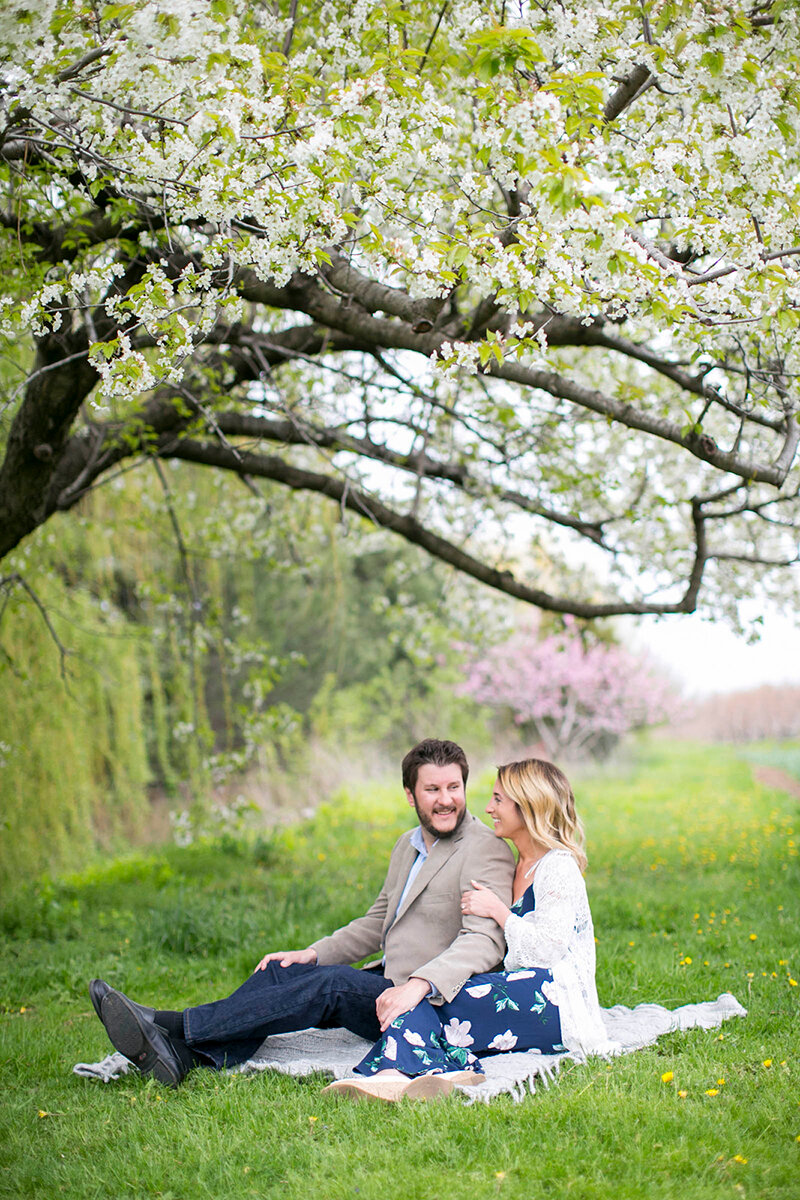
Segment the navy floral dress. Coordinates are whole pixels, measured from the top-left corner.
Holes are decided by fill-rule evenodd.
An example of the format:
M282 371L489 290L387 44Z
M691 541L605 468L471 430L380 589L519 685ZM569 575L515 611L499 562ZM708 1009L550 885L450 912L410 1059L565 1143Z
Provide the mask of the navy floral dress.
M434 1006L425 999L412 1010L396 1018L354 1070L367 1076L386 1069L396 1069L409 1076L455 1071L483 1071L478 1056L511 1050L550 1053L563 1052L559 1011L548 994L552 992L552 972L544 968L475 974L450 1002ZM532 884L510 909L515 914L522 917L536 907Z

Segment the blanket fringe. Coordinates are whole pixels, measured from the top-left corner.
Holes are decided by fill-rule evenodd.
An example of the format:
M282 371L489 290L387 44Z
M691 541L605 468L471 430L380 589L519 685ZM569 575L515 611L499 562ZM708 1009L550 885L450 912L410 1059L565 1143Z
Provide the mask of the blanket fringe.
M233 1069L231 1073L260 1073L268 1069L295 1076L323 1073L338 1079L352 1077L354 1066L367 1052L372 1044L343 1029L312 1029L269 1037L250 1060ZM609 1040L592 1053L607 1058L651 1045L664 1033L695 1028L712 1029L734 1016L746 1016L746 1011L730 993L724 993L714 1001L685 1005L673 1010L654 1004L641 1004L632 1009L621 1005L601 1011ZM534 1094L537 1081L547 1089L556 1078L564 1061L585 1062L587 1055L579 1051L558 1055L543 1055L534 1051L522 1052L510 1051L482 1058L486 1078L478 1085L458 1089L467 1104L488 1102L498 1095L507 1094L518 1104L529 1094ZM96 1064L77 1064L73 1069L76 1074L109 1082L130 1071L131 1065L122 1055L113 1054Z

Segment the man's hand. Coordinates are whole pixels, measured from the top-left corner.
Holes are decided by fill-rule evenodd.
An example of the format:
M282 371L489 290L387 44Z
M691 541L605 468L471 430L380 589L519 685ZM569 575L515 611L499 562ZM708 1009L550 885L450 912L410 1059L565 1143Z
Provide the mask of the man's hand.
M464 892L461 899L461 910L463 915L472 915L492 918L503 928L510 914L510 910L491 889L471 880L473 891Z
M431 992L431 984L427 980L413 976L403 985L390 987L378 996L376 1003L376 1014L380 1023L381 1033L386 1030L395 1018L412 1009Z
M297 963L303 964L316 963L317 959L317 954L315 950L308 948L309 949L285 952L275 952L265 955L257 965L254 971L264 970L269 962L275 960L279 960L281 968Z

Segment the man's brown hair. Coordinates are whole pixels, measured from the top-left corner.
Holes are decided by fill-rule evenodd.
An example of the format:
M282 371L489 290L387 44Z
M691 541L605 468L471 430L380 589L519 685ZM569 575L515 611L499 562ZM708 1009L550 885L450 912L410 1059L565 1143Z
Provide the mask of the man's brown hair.
M429 738L420 742L407 753L402 762L402 777L403 787L413 795L420 768L427 763L441 767L454 764L459 765L465 788L469 773L469 768L464 750L458 745L451 741Z

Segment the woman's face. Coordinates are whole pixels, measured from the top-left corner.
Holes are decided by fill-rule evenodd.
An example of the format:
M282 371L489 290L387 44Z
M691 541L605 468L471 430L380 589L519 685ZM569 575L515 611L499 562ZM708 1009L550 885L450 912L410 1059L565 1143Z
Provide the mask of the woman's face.
M493 821L495 836L514 840L517 834L525 832L526 828L517 805L503 790L496 780L491 799L487 805L486 811Z

